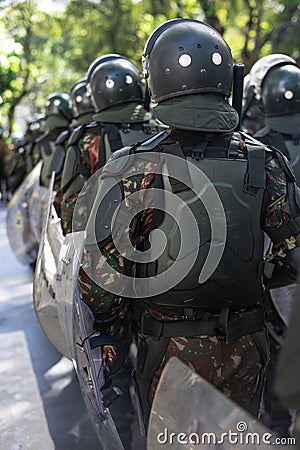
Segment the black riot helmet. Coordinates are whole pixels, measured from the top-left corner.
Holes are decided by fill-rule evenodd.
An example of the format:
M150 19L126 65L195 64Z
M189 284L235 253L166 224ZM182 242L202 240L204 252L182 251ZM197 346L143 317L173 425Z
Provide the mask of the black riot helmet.
M192 19L175 19L166 22L155 30L146 43L143 58L143 65L144 75L147 80L153 102L158 102L165 99L192 93L217 92L229 97L233 78L233 62L231 52L229 47L217 30L205 23Z
M27 130L29 134L42 133L45 125L45 114L43 113L35 113L27 119Z
M56 92L47 96L45 107L45 114L47 119L52 116L56 117L60 117L64 119L69 122L72 120L72 113L69 106L69 95L64 92Z
M142 76L137 66L127 58L118 56L120 57L111 58L104 60L98 64L91 74L89 79L88 88L91 94L92 101L96 112L98 113L107 109L113 106L125 104L132 102L139 103L143 102L144 95L143 82Z
M73 118L76 119L81 116L92 113L94 112L94 108L92 104L90 94L87 90L87 79L82 79L76 83L73 87L70 92L70 107L72 114Z
M267 124L276 131L289 134L299 134L300 120L300 67L294 64L286 64L284 65L278 65L269 70L262 83L261 88L261 99L263 107L263 111Z
M120 56L122 55L111 53L113 54L108 54L102 55L96 58L90 65L87 72L87 83L89 83L92 74L97 67L102 63L116 59L125 59L129 61L131 61L129 59L124 56Z
M54 92L47 97L45 105L45 114L46 118L45 125L45 132L48 133L60 128L64 128L68 127L72 120L72 114L71 110L69 106L69 94L62 92Z
M289 56L284 54L270 54L259 59L252 67L247 76L247 82L244 83L244 103L243 107L242 120L247 120L248 117L251 117L257 121L257 127L256 131L264 126L264 120L260 110L262 106L261 101L261 87L264 79L268 73L273 67L280 66L287 64L296 64L295 60Z
M259 59L252 67L249 73L249 77L248 90L252 89L256 99L260 101L261 95L261 86L264 79L267 74L273 67L277 66L281 66L287 64L296 64L295 60L289 56L284 54L271 54L266 56Z
M144 75L147 81L153 109L154 115L166 124L185 129L220 132L234 130L238 122L238 115L228 102L233 80L234 65L231 50L219 32L206 23L192 19L174 19L166 22L160 26L152 33L145 46L142 62Z

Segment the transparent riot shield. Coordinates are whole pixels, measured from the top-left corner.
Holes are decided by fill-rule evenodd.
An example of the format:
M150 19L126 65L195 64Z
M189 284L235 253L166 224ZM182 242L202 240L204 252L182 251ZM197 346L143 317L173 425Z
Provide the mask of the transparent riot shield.
M30 227L31 231L32 239L39 244L42 239L43 227L48 208L49 199L53 197L52 193L50 194L50 189L43 186L39 186L39 189L34 189L29 199L28 203L30 223Z
M57 278L57 290L60 300L58 309L62 329L67 338L69 349L79 381L84 400L97 432L98 437L104 448L109 449L123 450L123 446L113 420L109 411L109 406L120 394L117 388L107 389L108 375L112 374L123 364L125 356L118 347L118 342L112 337L102 336L101 333L93 330L93 317L89 308L82 300L77 279L86 236L84 231L67 234L60 251ZM102 357L102 347L107 344L115 346L117 353L117 362L111 365L109 369L104 367Z
M292 284L290 285L270 290L270 295L272 299L274 305L279 315L285 324L288 325L289 318L293 303L295 295L297 284Z
M57 268L56 284L57 288L57 295L60 300L58 304L58 312L60 325L67 342L69 355L75 360L74 349L74 333L73 329L74 323L74 302L78 295L78 290L77 279L80 266L81 254L82 256L85 240L85 231L72 233L66 235L61 247L60 250Z
M45 215L41 242L35 270L33 284L33 299L36 316L42 329L49 340L61 354L71 359L69 348L65 334L63 332L59 318L58 302L59 303L56 286L57 270L60 249L64 239L59 219L53 206L54 192L53 194L54 173L50 182L48 203Z
M237 405L226 397L209 383L176 358L171 358L166 365L161 376L152 406L148 431L147 444L147 449L156 450L163 448L168 450L179 449L219 449L234 450L238 448L257 449L267 450L276 442L276 448L283 448L279 443L276 436ZM289 448L286 444L284 448Z
M14 194L7 208L7 233L11 248L19 262L23 264L31 264L35 262L37 258L41 234L37 239L37 233L33 231L31 219L34 209L39 211L38 217L35 221L41 231L44 215L45 205L49 197L49 190L41 186L39 182L42 162L39 162L23 181ZM31 201L34 197L35 202Z

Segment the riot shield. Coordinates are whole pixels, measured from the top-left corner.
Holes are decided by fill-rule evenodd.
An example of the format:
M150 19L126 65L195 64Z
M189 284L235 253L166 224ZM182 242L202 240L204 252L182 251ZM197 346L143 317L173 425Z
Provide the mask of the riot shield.
M72 233L66 235L61 247L57 267L56 283L57 289L57 295L60 300L58 304L58 314L61 328L66 339L69 354L75 361L74 346L74 333L73 329L74 323L74 302L78 295L78 290L77 279L79 271L80 263L85 241L85 231Z
M289 318L293 303L295 295L296 288L297 284L292 284L290 285L270 290L270 294L271 298L276 310L286 326L288 325Z
M209 383L176 358L174 357L169 360L164 369L158 385L152 406L148 431L147 444L147 449L156 450L163 448L167 450L179 449L206 449L217 448L229 450L240 448L267 450L274 443L279 444L275 435ZM284 447L277 444L276 448ZM286 444L284 448L289 448Z
M87 305L82 301L77 280L86 236L85 230L67 234L60 251L57 275L57 293L60 300L58 307L61 327L67 339L69 349L79 381L85 403L96 429L98 437L104 448L123 449L122 443L108 408L109 403L119 396L118 388L114 388L104 397L102 390L106 387L107 381L106 370L103 365L101 347L107 343L118 345L111 336L111 342L107 342L107 337L102 336L93 330L93 316ZM111 374L124 362L125 355L118 355L117 367L110 367Z
M32 237L35 242L40 243L42 239L43 227L48 208L49 199L53 199L53 193L47 188L43 186L39 186L39 189L33 190L32 194L29 199L28 205L29 211L30 226Z
M42 234L42 238L36 265L33 283L33 299L35 312L41 327L49 340L61 354L71 359L66 337L62 330L59 318L58 299L56 284L57 270L60 249L64 239L59 219L53 206L53 194L54 172L50 182L49 193L49 197Z
M48 199L49 190L40 186L39 182L41 167L41 161L35 167L28 175L16 191L9 203L7 209L7 233L10 245L18 261L23 264L30 264L36 261L40 242L40 236L37 240L36 233L32 232L31 213L34 208L30 208L33 196L36 199ZM41 229L43 216L42 207L39 207L39 200L35 204L36 208L40 210L39 217L39 225Z

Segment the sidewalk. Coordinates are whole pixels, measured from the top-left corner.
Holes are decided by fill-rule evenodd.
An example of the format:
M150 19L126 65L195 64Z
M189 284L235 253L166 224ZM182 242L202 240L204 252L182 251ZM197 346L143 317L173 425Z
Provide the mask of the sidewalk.
M24 449L33 450L51 450L55 448L49 432L47 421L36 377L33 369L25 331L23 325L19 326L17 321L11 321L15 314L22 315L26 318L28 306L32 303L31 293L32 289L32 273L29 267L23 266L16 260L10 250L6 235L6 225L5 221L6 213L5 209L1 206L0 211L0 335L1 342L0 349L0 396L1 400L0 415L0 448L4 450Z

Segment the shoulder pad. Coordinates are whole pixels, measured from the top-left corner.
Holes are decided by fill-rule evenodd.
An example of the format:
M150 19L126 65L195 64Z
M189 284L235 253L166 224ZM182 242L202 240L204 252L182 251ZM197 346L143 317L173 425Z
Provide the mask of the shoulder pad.
M37 145L38 144L42 142L42 141L46 139L47 135L45 134L40 135L39 137L37 137L35 141Z
M69 138L67 146L71 146L77 144L82 137L83 137L85 128L85 125L80 125L73 130Z
M276 157L283 169L288 180L289 181L295 181L295 176L292 168L289 161L288 160L281 151L276 148L269 146L268 146L257 140L253 137L249 136L241 131L241 134L245 136L248 139L250 139L250 144L260 146L265 150L266 156Z
M292 167L289 161L285 155L279 150L277 148L273 148L273 146L271 149L275 155L284 171L288 181L292 181L292 182L296 181L296 178Z
M95 122L88 123L90 124L85 125L85 128L87 132L92 133L99 135L101 134L101 126L99 122L93 121Z
M171 129L167 129L153 136L145 141L132 146L128 146L118 150L113 153L107 162L103 171L103 176L119 175L128 167L131 162L129 156L133 153L150 151L156 148L158 144L171 134ZM109 164L110 162L114 162L114 164Z
M120 175L129 165L131 160L129 157L131 153L131 147L128 146L118 150L113 153L109 159L104 167L103 172L103 176ZM113 164L109 164L112 163L113 161Z
M155 149L155 147L171 134L171 129L166 129L156 134L143 142L142 143L132 147L132 149L133 153L151 151Z
M65 130L61 132L58 136L55 141L55 144L64 144L69 137L71 132L69 131L71 130Z

